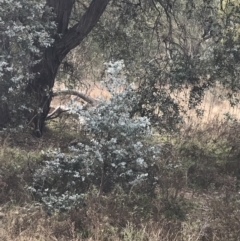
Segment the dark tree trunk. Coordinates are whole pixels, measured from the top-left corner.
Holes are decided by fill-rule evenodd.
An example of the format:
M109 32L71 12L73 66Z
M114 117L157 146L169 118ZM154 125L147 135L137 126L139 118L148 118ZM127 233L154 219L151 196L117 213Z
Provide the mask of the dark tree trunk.
M37 137L41 137L45 120L49 112L51 100L52 100L52 90L59 67L62 61L70 51L81 43L83 39L87 36L96 24L103 13L110 0L92 0L90 5L77 24L68 29L69 20L75 1L76 0L47 0L47 6L52 7L56 17L57 29L57 33L63 36L60 38L56 37L54 43L51 47L44 50L41 62L33 67L33 73L35 74L35 78L28 84L27 91L32 97L34 104L36 101L36 108L30 119L30 123L34 123L34 132Z
M3 102L3 101L0 100L0 129L4 128L10 120L10 118L8 104Z

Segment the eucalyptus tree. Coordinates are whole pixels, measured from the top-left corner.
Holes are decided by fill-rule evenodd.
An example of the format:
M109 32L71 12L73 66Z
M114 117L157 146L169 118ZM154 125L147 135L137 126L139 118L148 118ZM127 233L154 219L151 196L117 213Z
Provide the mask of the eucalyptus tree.
M97 48L97 55L107 62L111 60L124 60L129 81L136 81L138 87L136 92L139 102L134 108L132 115L139 113L143 116L148 115L153 123L160 123L162 127L171 129L179 120L181 108L173 97L174 90L187 87L191 90L189 106L194 108L201 100L205 89L213 85L216 81L220 81L232 91L237 91L239 87L238 79L239 47L238 24L239 6L236 1L198 0L111 0L39 0L24 0L14 1L0 0L0 39L1 43L0 68L1 87L0 92L0 127L4 126L11 121L17 121L22 116L27 116L29 124L34 124L35 134L40 137L53 95L52 90L61 66L74 72L74 65L68 65L68 60L76 47L83 44L85 39L91 39Z
M1 113L6 117L1 119L3 125L10 120L12 113L17 112L19 108L26 109L27 113L31 113L29 117L30 123L34 123L35 133L37 136L41 136L44 122L49 111L49 108L52 97L52 90L59 67L61 63L68 53L82 42L96 24L101 16L110 0L98 0L86 1L82 4L83 8L78 8L79 17L75 19L71 19L77 5L82 3L75 0L64 1L66 0L27 1L23 0L17 1L0 0L1 16L1 44L2 51L0 68L2 81L1 82L4 86L1 96ZM9 106L8 96L11 91L14 91L15 98L21 96L29 101L15 109L16 102Z

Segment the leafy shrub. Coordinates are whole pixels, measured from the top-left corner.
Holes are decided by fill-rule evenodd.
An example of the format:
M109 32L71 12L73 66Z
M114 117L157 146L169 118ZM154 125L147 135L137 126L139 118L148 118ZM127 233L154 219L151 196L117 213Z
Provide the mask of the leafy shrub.
M0 27L1 31L0 36L0 50L1 54L0 59L0 128L6 127L9 123L15 126L19 124L24 117L25 114L31 112L35 103L32 103L26 95L26 85L35 78L32 72L33 66L41 60L41 50L51 45L53 41L52 36L57 25L51 20L53 16L51 9L48 9L42 1L28 0L14 1L2 0L0 3Z
M133 88L129 85L124 91L118 91L121 84L126 84L123 77L120 78L120 72L123 67L123 62L120 61L115 63L109 63L108 73L109 77L106 84L112 96L110 100L100 100L98 105L86 111L78 107L72 107L72 111L86 119L86 125L82 128L87 134L85 141L69 148L70 153L64 153L59 150L52 150L45 153L45 160L44 165L35 172L31 189L50 209L69 209L82 200L82 198L92 184L97 186L101 192L109 192L118 184L127 192L141 184L141 191L144 186L146 191L152 191L157 179L155 173L157 171L155 163L160 153L160 146L147 144L144 140L151 135L150 121L145 117L141 117L131 118L130 112L137 101Z

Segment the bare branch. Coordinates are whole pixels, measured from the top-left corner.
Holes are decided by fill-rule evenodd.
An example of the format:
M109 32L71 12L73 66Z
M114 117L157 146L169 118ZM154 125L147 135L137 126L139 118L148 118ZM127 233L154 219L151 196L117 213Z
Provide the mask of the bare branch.
M61 59L62 55L64 58L68 52L80 44L82 41L89 33L97 23L104 11L110 0L92 0L90 4L90 5L77 24L76 24L72 27L65 33L60 41L55 44L56 48L59 52L60 54L59 58Z
M96 100L88 96L87 96L84 94L75 90L59 90L61 91L54 92L52 96L53 97L55 97L61 95L72 95L77 96L87 102L92 105L96 104L97 102Z

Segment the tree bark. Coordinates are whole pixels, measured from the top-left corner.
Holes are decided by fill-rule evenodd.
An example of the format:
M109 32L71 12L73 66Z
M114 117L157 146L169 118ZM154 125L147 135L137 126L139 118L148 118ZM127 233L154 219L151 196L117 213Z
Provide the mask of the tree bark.
M41 137L45 120L49 112L51 100L52 100L52 90L59 67L62 61L71 50L80 44L83 40L90 32L97 23L104 11L110 0L93 0L86 11L80 19L79 22L70 28L68 28L69 24L69 20L75 1L76 0L46 0L46 4L53 9L56 17L55 20L57 24L57 36L55 36L55 41L52 46L43 51L42 61L33 67L33 73L35 74L35 78L28 84L26 91L36 103L36 107L34 113L31 114L30 118L30 122L34 124L34 132L37 137ZM62 38L58 38L59 34L61 34Z

